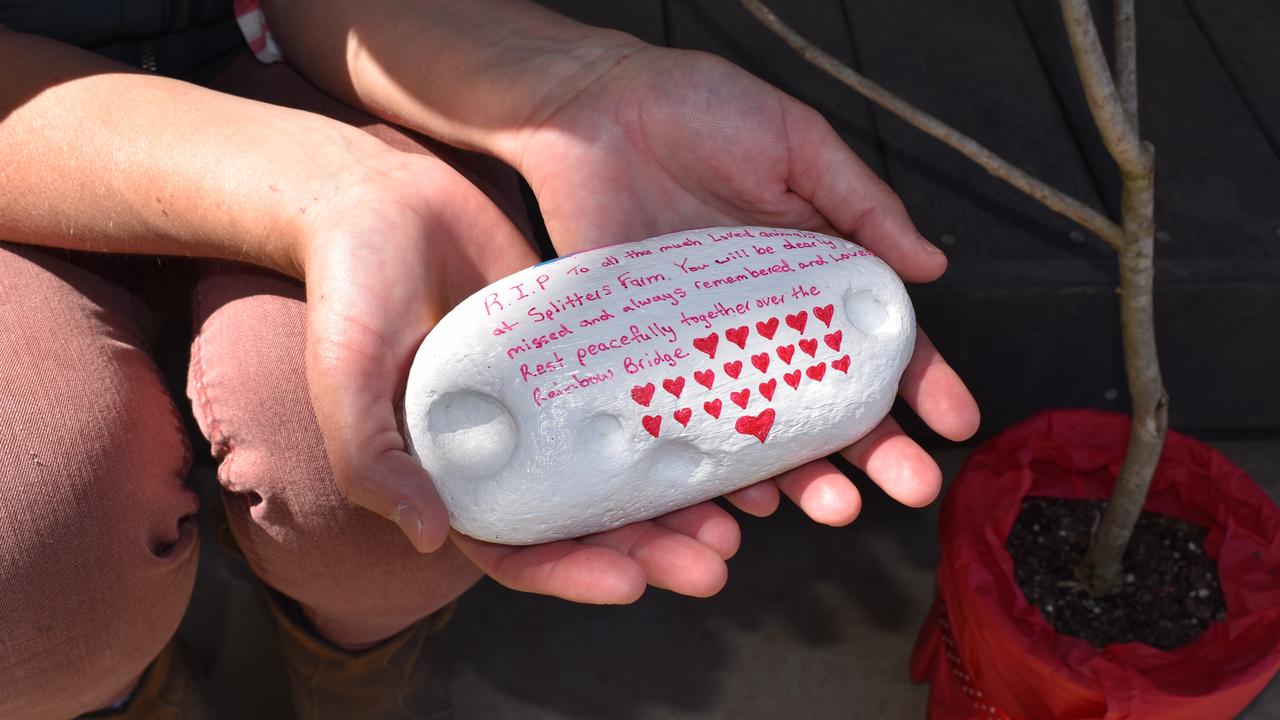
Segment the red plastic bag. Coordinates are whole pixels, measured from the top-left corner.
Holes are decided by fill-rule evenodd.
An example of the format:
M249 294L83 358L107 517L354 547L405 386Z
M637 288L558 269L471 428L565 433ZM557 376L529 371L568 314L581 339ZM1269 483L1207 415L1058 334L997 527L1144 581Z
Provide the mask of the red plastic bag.
M1217 561L1227 607L1227 618L1210 626L1195 642L1168 652L1140 643L1114 644L1100 651L1081 639L1058 634L1022 596L1004 543L1026 495L1089 499L1107 499L1119 470L1129 432L1128 416L1089 410L1053 410L1032 417L983 444L971 455L951 486L941 510L938 597L922 628L910 665L913 681L931 681L930 717L937 719L984 717L1041 718L1122 718L1208 720L1234 717L1261 691L1280 668L1280 508L1244 473L1214 449L1179 433L1170 431L1144 508L1209 527L1204 550Z

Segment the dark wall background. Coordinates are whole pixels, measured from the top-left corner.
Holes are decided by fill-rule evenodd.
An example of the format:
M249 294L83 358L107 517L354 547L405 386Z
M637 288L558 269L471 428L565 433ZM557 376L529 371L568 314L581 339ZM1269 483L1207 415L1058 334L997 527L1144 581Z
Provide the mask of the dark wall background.
M855 150L899 191L923 233L948 252L952 267L942 281L912 290L921 324L971 386L984 410L984 435L1047 406L1087 406L1122 410L1128 405L1119 346L1115 259L1100 241L1006 186L946 147L869 104L795 55L733 0L634 0L626 3L544 0L544 4L586 22L619 28L655 43L709 51L725 56L819 109ZM1271 0L1139 0L1137 10L1142 134L1157 147L1158 233L1157 331L1174 427L1214 436L1280 429L1280 58L1280 4ZM1039 0L776 0L772 6L787 22L830 53L1064 191L1115 215L1119 208L1119 178L1088 115L1056 4ZM1109 3L1094 3L1104 43L1110 44Z

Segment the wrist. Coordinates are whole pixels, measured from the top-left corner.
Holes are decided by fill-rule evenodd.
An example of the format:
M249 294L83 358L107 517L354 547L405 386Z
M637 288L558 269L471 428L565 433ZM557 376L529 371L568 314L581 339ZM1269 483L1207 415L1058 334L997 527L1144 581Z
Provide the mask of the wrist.
M483 100L483 95L492 95L496 101L489 114L473 116L466 121L467 129L477 149L497 157L519 171L524 160L524 146L531 135L551 125L553 119L576 100L604 83L614 69L632 55L652 46L628 34L588 27L588 32L571 41L556 40L532 43L523 48L523 57L513 61L516 71L495 67L493 71L502 77L501 84L489 91L481 85L476 88L477 101ZM472 107L482 107L478 101Z
M373 0L355 4L331 0L264 0L263 6L274 34L289 61L325 90L394 123L409 127L449 144L490 154L512 163L522 129L541 123L626 55L649 45L625 33L582 24L524 0L420 0L414 3Z
M318 268L340 256L383 254L395 243L428 241L431 245L442 239L477 234L467 224L483 214L489 202L482 192L436 156L396 150L379 142L378 151L347 162L345 170L332 178L326 189L312 198L308 212L298 214L290 233L295 240L291 246L299 277L310 280Z
M286 108L232 98L242 109L204 142L205 151L190 155L188 162L201 172L191 174L192 183L173 183L168 168L162 168L166 189L162 190L174 211L176 245L188 245L188 252L256 264L297 278L304 279L308 246L317 226L336 214L332 208L353 205L356 189L368 189L397 152L359 129L322 116Z

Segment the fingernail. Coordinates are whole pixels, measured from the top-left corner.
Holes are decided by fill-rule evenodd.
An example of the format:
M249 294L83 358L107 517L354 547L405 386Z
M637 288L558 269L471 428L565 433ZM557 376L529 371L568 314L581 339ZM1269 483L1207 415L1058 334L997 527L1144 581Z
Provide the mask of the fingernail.
M919 241L926 250L934 254L945 256L944 251L926 239L922 235L918 235Z
M402 501L396 507L393 519L417 549L421 552L421 537L422 527L419 513L406 501Z

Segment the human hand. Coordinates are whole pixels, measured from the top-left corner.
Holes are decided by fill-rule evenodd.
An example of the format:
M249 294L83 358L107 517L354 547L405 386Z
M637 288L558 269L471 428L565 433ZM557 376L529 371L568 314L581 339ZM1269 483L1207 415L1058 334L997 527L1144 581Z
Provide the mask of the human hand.
M620 48L615 63L518 137L510 158L534 188L554 246L563 253L703 226L749 224L807 229L848 237L876 253L909 282L930 281L945 271L946 257L918 234L898 197L855 155L817 112L716 56L636 44ZM893 498L912 507L929 504L941 489L941 474L935 462L888 417L871 433L840 452ZM829 461L821 460L728 495L728 500L749 514L768 515L777 507L782 491L816 521L838 526L853 521L862 505L858 490ZM979 415L974 398L921 331L898 392L931 428L948 439L963 440L976 431Z
M396 418L396 400L403 393L408 371L421 340L447 311L480 287L536 262L537 256L509 220L483 194L444 163L432 157L397 153L367 164L377 171L348 184L322 207L315 207L302 260L308 291L307 366L310 391L338 487L352 501L397 522L419 551L432 552L449 538L449 520L428 476L406 449ZM635 600L649 584L692 595L710 595L723 585L727 572L723 561L737 549L738 527L721 509L705 505L582 539L521 548L486 544L455 533L451 540L489 576L512 588L584 602L619 603Z
M464 298L489 283L538 261L533 249L508 219L484 194L445 163L432 156L398 152L388 148L366 165L371 170L346 183L324 206L313 208L299 255L307 292L306 365L310 393L337 485L351 501L397 522L420 552L434 551L446 540L449 524L443 505L421 466L407 452L397 418L399 401L417 347L439 319Z

